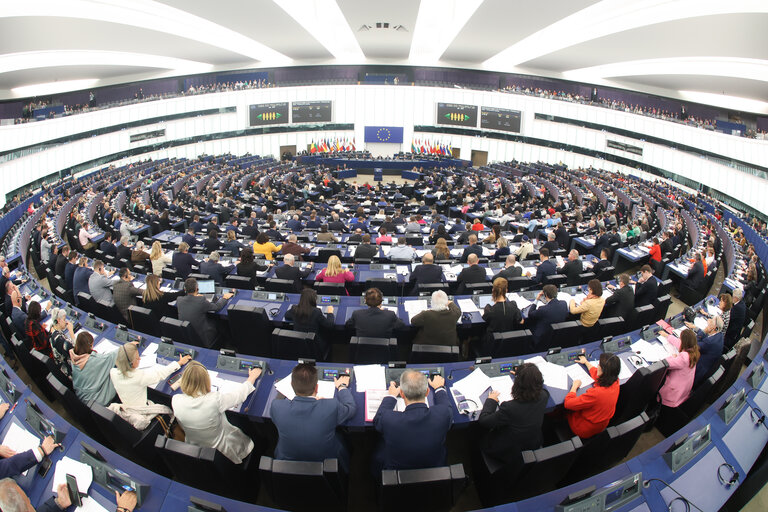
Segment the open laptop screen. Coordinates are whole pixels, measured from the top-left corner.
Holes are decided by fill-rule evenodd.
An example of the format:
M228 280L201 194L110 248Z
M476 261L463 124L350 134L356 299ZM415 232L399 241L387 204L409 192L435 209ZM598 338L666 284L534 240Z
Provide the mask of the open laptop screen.
M213 280L199 280L198 283L198 290L200 294L215 294L215 284Z

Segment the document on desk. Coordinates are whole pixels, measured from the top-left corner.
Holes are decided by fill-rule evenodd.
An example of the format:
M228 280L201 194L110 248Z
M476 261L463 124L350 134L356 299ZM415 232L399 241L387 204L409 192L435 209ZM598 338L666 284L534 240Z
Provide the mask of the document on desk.
M694 323L695 327L703 331L706 329L707 325L707 320L704 318L700 316L696 316L693 323Z
M513 293L514 294L508 294L508 299L515 302L520 310L524 309L534 303L517 294Z
M82 497L82 505L76 508L74 512L110 512L106 508L101 505L93 498L89 496Z
M106 354L111 353L118 350L121 346L121 345L106 338L104 338L93 347L98 353Z
M721 315L721 311L720 309L717 305L713 305L707 304L706 309L707 313L711 316Z
M567 293L563 292L558 292L557 297L558 300L563 301L568 305L570 302L574 297Z
M2 442L2 445L6 446L18 453L37 448L41 442L39 438L19 425L15 422L13 422L8 430ZM25 477L28 470L24 472Z
M357 365L353 367L354 377L357 392L365 392L370 389L378 390L386 389L390 386L386 381L385 369L383 365L377 364L369 365Z
M486 272L486 276L492 279L495 274L494 273L494 269L490 268L491 267L486 267L485 270Z
M468 298L458 299L457 304L462 313L478 312L480 311L475 304L473 300Z
M542 374L545 386L566 390L568 389L568 374L564 367L545 360L536 364Z
M90 487L93 479L93 472L91 466L87 465L69 457L65 456L56 463L51 489L55 494L60 484L66 484L66 475L69 474L75 477L78 489L81 493L86 493Z
M640 338L639 340L631 344L632 351L639 355L649 363L652 363L664 359L669 355L666 350L662 345L648 342Z
M581 364L575 363L571 365L564 368L569 376L573 380L581 380L581 385L579 389L585 388L590 385L594 382L589 373L586 372Z
M661 344L669 355L677 355L679 352L677 348L668 341L666 336L659 336L657 339Z
M403 301L403 306L405 310L409 317L409 320L419 313L428 309L428 303L426 299L418 299L416 300L411 300Z
M231 380L227 378L219 377L219 372L208 370L211 383L211 387L213 391L217 391L220 393L238 392L243 380ZM240 402L228 410L235 412L239 412L243 402Z
M365 394L365 422L372 422L383 400L389 395L388 390L376 389L368 389ZM402 397L397 397L396 402L395 411L402 412L405 410L405 403Z
M410 273L409 266L407 265L397 265L396 268L396 273L400 275L407 275Z
M492 380L481 370L477 367L472 373L456 382L451 386L453 390L458 391L464 398L472 401L478 405L478 407L482 407L481 396L492 387Z
M291 374L273 384L277 390L287 399L292 401L295 396L295 392L292 387L291 380ZM335 387L333 381L318 380L318 388L317 399L329 399L334 397L335 393Z
M460 257L463 253L463 249L461 248L457 248L453 249L450 249L449 252L452 257Z
M491 389L500 393L498 398L500 403L512 400L511 389L514 382L512 376L508 374L490 378L491 384Z
M138 369L147 369L152 367L157 366L157 358L155 354L147 354L149 355L141 354Z
M453 265L449 267L449 272L450 272L457 275L461 273L461 272L464 268L465 267L459 264L457 265Z
M564 263L564 260L562 256L559 255L555 257L556 262L556 266L559 268L563 267Z
M382 251L385 256L388 256L391 249L391 246L389 245L382 245L380 246Z
M495 252L496 251L489 248L490 247L482 246L481 251L483 256L488 257L492 256Z

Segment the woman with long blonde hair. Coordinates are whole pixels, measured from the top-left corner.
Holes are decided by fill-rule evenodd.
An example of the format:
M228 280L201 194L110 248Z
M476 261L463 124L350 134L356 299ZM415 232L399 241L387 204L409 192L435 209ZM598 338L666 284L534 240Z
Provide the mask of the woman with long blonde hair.
M149 258L152 265L152 273L157 276L162 276L162 270L166 265L170 265L172 262L172 252L163 253L162 246L159 241L153 242Z
M354 281L354 274L350 271L342 268L339 256L333 255L328 258L327 267L319 272L315 278L315 281L329 283L344 283L350 281Z
M444 238L438 238L437 242L432 252L433 256L435 260L446 260L450 259L450 251Z

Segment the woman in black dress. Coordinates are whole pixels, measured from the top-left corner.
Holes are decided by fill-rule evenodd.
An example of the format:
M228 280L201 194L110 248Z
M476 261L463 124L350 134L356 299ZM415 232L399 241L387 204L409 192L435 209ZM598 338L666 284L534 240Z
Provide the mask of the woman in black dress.
M334 321L333 306L329 305L326 307L325 314L317 307L317 293L314 289L305 288L301 293L298 304L291 307L285 314L285 319L289 321L293 321L293 330L295 331L315 333L315 339L318 345L316 353L320 356L325 354L327 345L321 334L322 330L334 328Z

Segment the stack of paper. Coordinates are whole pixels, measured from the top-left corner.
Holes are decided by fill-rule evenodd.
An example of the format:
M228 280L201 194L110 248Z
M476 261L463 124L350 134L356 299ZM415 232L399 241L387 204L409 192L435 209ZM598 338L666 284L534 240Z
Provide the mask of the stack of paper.
M353 369L357 392L365 392L370 389L378 390L387 389L389 384L386 382L385 369L383 365L375 364L369 365L356 365Z
M544 379L544 384L548 387L552 387L565 390L568 390L568 374L564 367L547 361L542 359L542 361L534 363L539 369Z
M457 304L460 309L463 313L478 312L479 310L472 299L466 298L462 299L458 299Z
M565 369L569 377L573 380L580 380L581 384L580 389L587 387L594 382L589 373L586 372L581 364L576 363L569 366L565 367Z
M52 492L57 492L59 485L66 484L66 475L69 474L75 477L78 489L82 493L86 493L90 487L93 479L93 472L91 466L88 465L66 456L56 463L54 474L52 481Z
M105 354L113 352L119 349L122 346L109 340L110 339L103 338L100 342L96 344L93 348L99 353Z
M317 399L329 399L335 397L335 386L332 381L318 380L318 386ZM274 383L275 388L284 396L289 400L291 400L296 396L291 384L291 377L289 374L288 376Z
M490 378L492 391L498 391L500 394L498 398L500 403L512 400L511 391L513 383L513 378L509 374Z
M662 345L654 343L650 343L642 339L641 339L631 344L632 351L644 358L647 362L652 363L664 359L669 355L666 350Z
M383 399L389 396L388 390L381 390L371 389L365 392L365 422L372 422L376 413L380 406ZM396 402L395 411L402 412L405 410L405 403L402 397L397 397Z
M19 453L21 453L32 449L36 449L40 444L40 440L36 436L14 422L13 422L7 432L1 444ZM27 471L23 473L26 475Z
M452 390L456 391L461 394L464 398L473 402L479 407L482 407L481 396L492 387L492 380L481 370L477 368L466 377L455 382L452 386Z
M697 316L694 320L694 325L699 329L703 331L706 329L707 325L707 321L704 317Z
M409 319L414 317L417 314L428 309L428 303L426 299L420 299L416 300L403 301L403 306L405 310L409 315Z

